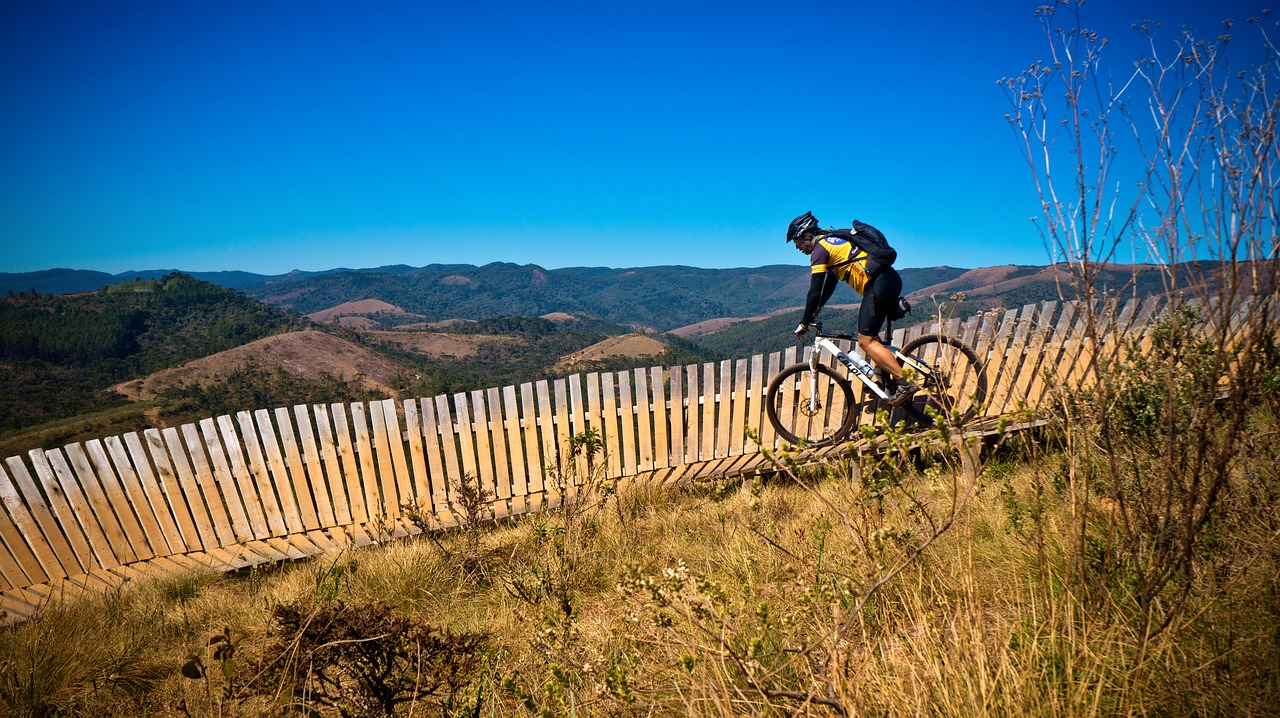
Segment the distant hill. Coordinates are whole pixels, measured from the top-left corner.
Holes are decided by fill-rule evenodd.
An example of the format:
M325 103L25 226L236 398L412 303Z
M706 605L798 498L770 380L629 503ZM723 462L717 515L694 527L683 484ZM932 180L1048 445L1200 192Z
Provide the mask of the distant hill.
M372 391L394 396L397 392L391 387L398 375L412 374L411 370L368 348L338 337L314 330L303 330L271 336L117 385L113 389L122 395L135 400L152 399L169 389L194 384L205 387L227 381L231 373L249 366L279 368L291 375L304 379L317 379L326 374L354 383Z

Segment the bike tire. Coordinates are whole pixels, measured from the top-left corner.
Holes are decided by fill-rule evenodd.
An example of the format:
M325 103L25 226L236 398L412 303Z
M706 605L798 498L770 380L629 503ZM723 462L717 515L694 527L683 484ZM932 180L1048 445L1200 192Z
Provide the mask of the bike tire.
M817 366L817 403L810 403L812 367L807 363L798 363L786 367L770 381L766 393L766 412L770 422L779 435L792 444L810 447L825 447L842 440L852 429L856 411L853 390L849 382L834 370L824 365Z
M912 401L917 410L924 413L927 408L932 408L953 425L960 425L975 417L986 401L988 389L985 369L975 351L956 338L941 334L923 335L907 344L899 352L905 357L904 368L914 369L918 375L915 381L922 387Z

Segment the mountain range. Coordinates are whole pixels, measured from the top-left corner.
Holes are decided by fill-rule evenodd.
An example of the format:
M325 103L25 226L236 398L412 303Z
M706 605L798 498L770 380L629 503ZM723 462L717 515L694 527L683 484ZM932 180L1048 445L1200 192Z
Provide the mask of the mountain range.
M764 316L803 305L810 277L803 265L770 265L752 268L707 269L683 266L622 268L580 267L554 269L500 262L482 266L433 264L421 267L403 265L266 275L238 271L188 272L191 277L237 291L271 305L310 315L350 302L378 299L403 311L378 317L381 325L512 316L535 317L559 311L657 332L722 318ZM1063 271L1058 267L1008 265L975 269L942 267L900 269L906 294L917 301L933 295L968 298L975 310L1057 298ZM169 270L134 271L115 274L87 270L55 269L19 274L0 274L0 291L63 294L91 291L129 279L149 280L173 273ZM1100 274L1099 289L1116 289L1135 281L1138 295L1161 291L1158 271L1151 265L1110 265ZM839 290L833 302L855 300L847 290Z

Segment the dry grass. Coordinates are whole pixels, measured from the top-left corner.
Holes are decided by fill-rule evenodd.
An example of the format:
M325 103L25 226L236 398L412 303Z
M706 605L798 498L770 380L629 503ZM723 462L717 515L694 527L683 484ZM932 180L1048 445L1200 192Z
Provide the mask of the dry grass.
M556 512L485 530L474 546L463 535L388 544L238 576L181 576L56 608L0 635L0 712L10 715L255 715L286 702L276 685L254 685L253 676L269 675L270 646L281 637L272 612L280 605L389 604L414 621L454 631L486 633L486 662L462 691L473 700L449 706L427 700L402 706L399 715L840 715L995 715L1268 714L1280 696L1280 604L1275 597L1276 548L1259 525L1228 516L1211 570L1220 572L1193 608L1209 608L1183 628L1146 644L1125 618L1121 588L1111 604L1089 604L1072 584L1069 505L1051 497L1042 508L1043 541L1017 512L1056 457L1023 462L1007 450L978 486L953 527L881 589L867 588L925 535L927 513L949 505L958 476L937 466L902 465L897 487L875 494L846 467L836 467L808 490L781 475L745 486L639 487L616 496L595 494L568 514ZM229 626L237 648L230 686L221 672L210 669L208 685L177 673L189 655L200 652L212 667L207 640Z

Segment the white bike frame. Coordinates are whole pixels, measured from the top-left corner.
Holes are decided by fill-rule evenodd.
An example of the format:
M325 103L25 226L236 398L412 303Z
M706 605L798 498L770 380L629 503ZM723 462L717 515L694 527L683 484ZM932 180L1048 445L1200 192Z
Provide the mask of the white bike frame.
M891 396L883 390L876 381L876 367L862 356L860 352L847 353L839 348L831 339L841 339L856 341L856 337L849 335L823 335L821 323L816 322L812 324L815 334L812 354L809 360L810 368L810 408L816 411L818 400L818 368L821 352L824 350L833 356L850 371L850 375L856 377L881 400L888 400ZM930 370L912 358L901 353L899 348L889 344L885 344L904 367L910 367L925 374Z

